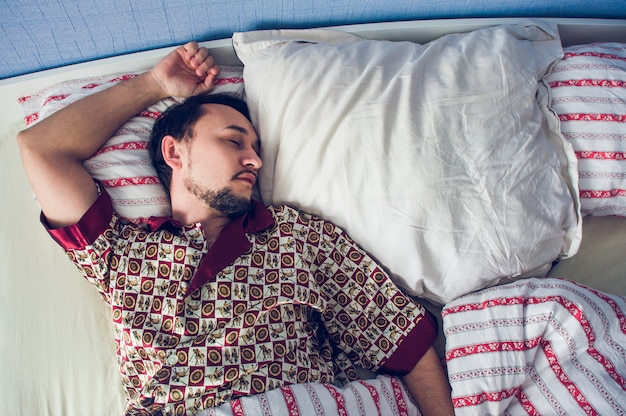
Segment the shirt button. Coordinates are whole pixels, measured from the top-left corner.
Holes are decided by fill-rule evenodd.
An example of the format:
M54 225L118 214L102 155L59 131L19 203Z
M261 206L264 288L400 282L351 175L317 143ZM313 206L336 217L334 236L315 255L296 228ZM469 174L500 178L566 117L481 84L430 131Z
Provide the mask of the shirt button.
M170 354L167 359L167 363L170 365L174 365L178 363L178 358L176 354Z

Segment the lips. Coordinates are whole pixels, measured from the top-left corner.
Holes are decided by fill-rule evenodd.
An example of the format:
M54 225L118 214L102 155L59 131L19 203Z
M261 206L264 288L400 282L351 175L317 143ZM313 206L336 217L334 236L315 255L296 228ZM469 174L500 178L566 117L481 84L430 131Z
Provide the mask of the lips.
M234 176L234 179L238 180L242 180L249 183L252 186L254 186L256 182L257 177L255 172L249 171L243 171L241 172L240 172Z

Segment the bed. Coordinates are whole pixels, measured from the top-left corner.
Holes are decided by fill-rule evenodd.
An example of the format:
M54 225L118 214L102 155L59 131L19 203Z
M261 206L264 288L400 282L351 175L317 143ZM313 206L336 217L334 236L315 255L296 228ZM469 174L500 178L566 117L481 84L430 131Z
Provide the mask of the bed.
M458 414L517 412L555 408L567 414L574 409L559 408L558 397L575 390L580 409L606 414L625 412L623 396L613 396L614 385L624 388L625 370L626 220L626 87L626 20L557 19L530 20L511 18L382 23L337 27L332 31L266 31L238 33L231 39L206 42L223 69L217 89L242 94L244 90L264 142L265 165L260 194L267 203L286 202L322 213L347 229L355 239L390 268L397 281L411 294L426 299L429 309L441 317L442 334L436 345L447 364ZM3 356L0 413L10 415L124 414L124 394L119 380L107 308L38 224L39 211L20 167L14 136L18 131L73 99L145 70L171 49L165 48L22 76L0 82L3 101L1 155L3 198L0 249L8 255L0 264ZM574 297L594 312L573 324L589 339L610 340L611 349L590 354L599 368L580 360L575 377L552 371L561 387L552 390L552 378L522 389L530 374L538 380L546 374L539 369L518 374L484 374L471 378L474 364L485 357L486 344L469 353L464 333L493 338L509 327L476 326L496 321L492 308L515 305L518 320L534 319L527 334L514 333L519 326L510 324L510 338L533 344L523 351L535 355L552 315L581 316L569 302L549 303ZM107 180L120 192L115 198L135 219L163 211L167 201L156 195L149 174L130 174ZM418 103L422 118L410 127L421 132L451 131L453 137L473 137L472 145L455 142L443 149L435 140L419 148L409 143L396 144L367 138L406 134L404 120L416 117L402 103ZM519 73L521 80L515 101L493 101L496 90L512 84L476 85L472 73ZM573 71L583 71L582 79L598 68L616 78L611 85L584 85L594 91L584 97L568 83ZM113 152L127 146L126 136L138 137L146 133L154 116L169 104L165 102L141 115L112 144ZM244 400L220 411L227 413L272 402L279 413L286 397L313 397L306 390L279 391L253 403ZM394 392L408 408L415 410L393 378L382 377L363 387L368 391ZM497 138L518 133L534 139L519 148L481 139L484 130L498 128ZM322 404L340 397L351 402L361 394L325 387L315 393ZM348 114L360 130L348 140L330 140ZM346 51L320 72L302 65L339 49ZM555 330L550 343L575 348L580 339ZM406 78L415 65L426 65L425 77L414 84L393 84ZM568 110L573 100L580 105L603 106L604 120L593 120L594 110ZM95 175L105 173L111 152L104 152L91 164ZM335 127L333 132L315 130L316 141L299 133L319 127L319 117ZM523 362L504 366L507 351L500 351L493 368L525 368ZM603 140L594 140L577 130L581 123L593 123L586 131L604 133ZM465 88L454 103L439 93L445 88ZM359 99L371 103L377 97L387 104L382 108L354 107ZM494 184L477 174L487 167L501 177ZM457 115L453 124L430 115L445 110ZM500 208L477 215L476 199ZM513 171L525 180L506 185L503 172ZM552 351L540 365L552 369L559 351ZM494 43L500 46L497 62L485 59ZM399 182L389 167L409 166ZM582 392L601 390L601 406ZM379 131L376 124L382 116L396 120ZM608 178L612 189L594 188L595 183ZM382 162L372 162L373 149L385 155ZM416 246L392 243L399 235ZM402 159L408 153L425 155L423 159ZM497 213L506 213L506 224L497 224ZM413 219L427 211L430 223ZM442 177L461 181L442 187ZM546 397L545 404L531 400L532 395ZM512 119L501 118L513 108L517 109ZM285 59L285 65L268 66L270 56L274 63ZM538 134L544 144L532 149ZM464 172L445 170L462 164ZM326 107L324 114L312 112L315 107ZM128 169L147 169L141 162ZM413 41L382 44L381 40ZM605 147L584 148L591 142ZM340 87L327 74L342 80ZM546 275L570 280L542 279ZM593 291L568 282L577 281ZM465 216L477 221L464 224ZM410 210L419 199L419 209Z

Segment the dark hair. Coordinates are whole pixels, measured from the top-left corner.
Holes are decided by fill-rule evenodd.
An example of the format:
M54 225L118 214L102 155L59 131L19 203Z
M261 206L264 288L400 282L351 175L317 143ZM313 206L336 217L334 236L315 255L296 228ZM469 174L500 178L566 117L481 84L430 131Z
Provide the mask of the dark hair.
M155 123L151 132L149 140L149 153L152 163L156 170L158 177L168 194L171 180L171 169L164 160L161 149L161 143L164 136L169 135L174 137L177 141L188 140L193 137L193 129L196 122L204 113L202 109L202 105L207 104L219 104L228 106L236 110L246 117L250 121L251 121L247 104L241 99L235 96L228 94L222 93L220 94L207 94L189 97L184 101L170 107L162 113Z

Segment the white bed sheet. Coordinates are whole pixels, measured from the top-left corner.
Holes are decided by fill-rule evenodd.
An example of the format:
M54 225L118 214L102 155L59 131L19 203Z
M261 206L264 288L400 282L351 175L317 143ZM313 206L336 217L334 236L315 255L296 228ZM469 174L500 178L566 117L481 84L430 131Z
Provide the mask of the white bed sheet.
M0 415L84 415L88 414L123 415L124 396L117 369L112 331L107 307L93 288L87 284L59 247L52 241L38 221L39 210L21 167L15 136L22 126L18 124L0 137L0 191L3 196L0 202L0 249L3 259L0 264L0 328L3 338L0 344L0 353L3 358L0 365ZM102 412L93 413L97 409L107 409Z

